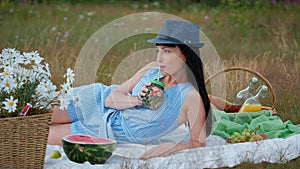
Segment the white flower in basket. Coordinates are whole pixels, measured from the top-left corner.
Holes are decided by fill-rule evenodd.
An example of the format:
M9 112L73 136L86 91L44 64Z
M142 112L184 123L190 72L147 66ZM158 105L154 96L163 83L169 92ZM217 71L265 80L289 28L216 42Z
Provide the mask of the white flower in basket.
M60 92L57 92L57 88L50 79L51 75L49 66L39 54L39 53L35 51L27 53L25 51L22 55L18 50L7 48L2 50L0 57L0 118L3 118L20 116L48 113L54 104L60 104L61 109L67 108L68 99L69 99L68 95L72 90L71 86L74 81L74 72L69 68L64 76L67 80L63 85L62 83Z

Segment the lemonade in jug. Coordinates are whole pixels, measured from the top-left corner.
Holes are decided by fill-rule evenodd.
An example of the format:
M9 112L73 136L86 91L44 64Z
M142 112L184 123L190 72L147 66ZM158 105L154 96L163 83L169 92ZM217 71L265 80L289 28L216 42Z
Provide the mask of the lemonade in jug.
M262 85L259 89L256 95L251 97L246 100L240 109L239 112L257 112L261 110L262 106L260 100L261 99L265 98L266 94L268 90L268 87L266 85Z

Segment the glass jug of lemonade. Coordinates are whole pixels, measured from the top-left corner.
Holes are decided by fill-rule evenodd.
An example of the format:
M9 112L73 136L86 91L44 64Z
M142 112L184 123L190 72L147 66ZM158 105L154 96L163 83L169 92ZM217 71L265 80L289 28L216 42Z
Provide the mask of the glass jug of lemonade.
M268 87L264 85L262 85L259 89L256 95L249 98L245 101L239 111L240 112L257 112L261 110L262 106L260 100L264 98L265 98L267 91L268 91Z

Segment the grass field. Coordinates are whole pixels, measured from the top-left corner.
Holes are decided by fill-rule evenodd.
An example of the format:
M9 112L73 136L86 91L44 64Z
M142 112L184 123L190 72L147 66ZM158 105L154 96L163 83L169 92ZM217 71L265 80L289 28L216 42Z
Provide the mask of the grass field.
M81 49L90 36L102 26L120 17L134 13L154 11L172 14L199 24L216 49L225 67L237 66L255 69L270 81L276 94L277 100L278 115L284 120L290 120L296 124L300 124L300 106L299 102L300 92L300 22L300 5L259 3L252 6L248 6L237 3L230 3L222 6L212 7L194 3L170 3L126 1L110 1L110 3L90 4L83 4L45 3L41 4L23 3L11 3L5 0L0 2L0 48L12 47L22 51L38 50L50 65L54 82L59 83L63 80L62 75L68 67L73 67ZM97 81L108 84L111 82L112 72L122 58L134 51L150 45L145 43L150 35L127 38L115 46L106 57L106 62L99 69L97 75ZM299 158L286 164L242 164L235 168L297 168L300 164ZM230 89L241 89L245 84L236 73L227 77L240 82L228 89L231 96L236 92Z

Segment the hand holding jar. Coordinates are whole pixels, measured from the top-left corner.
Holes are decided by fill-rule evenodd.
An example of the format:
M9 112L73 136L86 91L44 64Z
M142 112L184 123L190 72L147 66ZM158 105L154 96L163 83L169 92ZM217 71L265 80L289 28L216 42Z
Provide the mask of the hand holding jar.
M163 101L164 97L164 89L165 85L164 83L159 81L160 80L153 80L146 84L145 85L142 89L139 97L142 101L144 106L151 109L155 110L159 108L161 105Z

